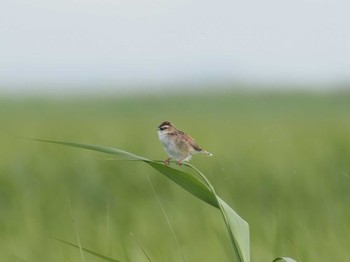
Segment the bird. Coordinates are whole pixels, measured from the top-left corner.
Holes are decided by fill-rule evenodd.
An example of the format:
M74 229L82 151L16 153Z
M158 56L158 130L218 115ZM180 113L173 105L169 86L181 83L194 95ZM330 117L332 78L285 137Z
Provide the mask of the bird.
M193 155L198 153L205 154L212 157L212 154L205 150L199 147L198 145L192 137L182 131L178 130L175 126L168 121L164 121L158 126L157 131L159 139L163 145L166 152L170 157L163 161L165 165L169 165L171 159L177 160L177 164L181 166L184 161L189 161Z

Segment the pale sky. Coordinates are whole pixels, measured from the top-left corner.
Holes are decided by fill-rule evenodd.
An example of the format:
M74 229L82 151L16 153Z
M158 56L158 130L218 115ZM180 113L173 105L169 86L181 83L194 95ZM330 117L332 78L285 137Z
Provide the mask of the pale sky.
M56 86L113 85L145 85L175 83L195 83L241 81L264 83L294 82L299 83L307 82L319 84L350 81L350 0L252 0L248 1L166 0L0 0L0 90L13 89L28 90L36 85Z

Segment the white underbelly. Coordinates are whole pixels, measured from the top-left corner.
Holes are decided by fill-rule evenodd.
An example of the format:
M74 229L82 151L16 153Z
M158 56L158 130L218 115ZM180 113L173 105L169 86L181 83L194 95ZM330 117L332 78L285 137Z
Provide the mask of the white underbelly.
M170 139L165 135L160 132L158 132L159 138L162 143L167 154L172 158L176 160L181 160L186 161L190 160L191 156L190 154L182 152L177 146L174 141L175 140Z

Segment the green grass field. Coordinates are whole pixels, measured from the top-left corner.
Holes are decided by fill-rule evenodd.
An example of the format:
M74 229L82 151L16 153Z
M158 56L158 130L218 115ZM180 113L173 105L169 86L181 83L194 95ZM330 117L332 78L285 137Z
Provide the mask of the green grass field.
M181 252L187 261L231 261L233 257L228 235L218 211L195 198L143 163L111 160L109 155L78 149L27 140L23 137L70 141L116 147L153 159L166 159L165 154L157 137L156 128L161 121L170 120L178 127L191 134L201 146L214 154L211 158L201 155L195 156L191 162L205 174L214 186L218 194L250 224L252 261L271 261L278 256L289 256L300 262L331 261L350 261L350 94L237 94L213 94L174 96L151 95L141 97L106 97L78 99L0 99L0 155L0 261L103 261L98 258L52 239L54 237L74 243L80 242L82 246L121 261L148 261L143 248L152 261L181 261ZM156 197L146 179L150 177L180 243L180 250L176 245Z

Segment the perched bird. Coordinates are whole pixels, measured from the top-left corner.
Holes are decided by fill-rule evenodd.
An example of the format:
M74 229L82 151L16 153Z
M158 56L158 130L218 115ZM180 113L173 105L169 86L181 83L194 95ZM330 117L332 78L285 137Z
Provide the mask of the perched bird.
M182 131L179 130L168 121L164 121L159 125L157 130L159 138L163 145L165 150L170 157L163 161L165 165L169 165L171 159L177 160L177 164L182 165L182 161L189 161L193 154L200 153L205 154L212 157L212 154L203 149L200 148L191 136L188 135Z

